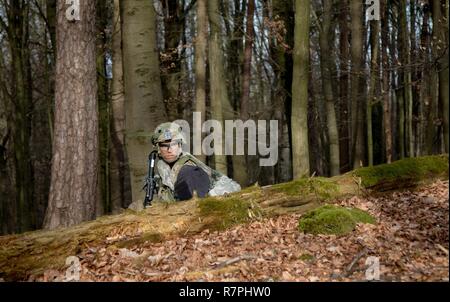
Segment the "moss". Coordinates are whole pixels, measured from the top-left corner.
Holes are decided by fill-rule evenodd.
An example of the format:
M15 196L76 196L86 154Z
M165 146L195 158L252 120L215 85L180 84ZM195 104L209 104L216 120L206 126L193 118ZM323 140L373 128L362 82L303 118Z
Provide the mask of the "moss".
M117 243L115 243L115 246L119 248L129 248L147 242L155 243L160 242L163 240L163 236L161 234L157 233L145 233L137 238L121 241Z
M374 224L376 223L376 219L368 213L367 212L357 208L345 208L345 210L349 211L352 217L355 221L357 223L363 223Z
M314 256L310 254L306 253L302 254L298 257L299 260L307 262L312 261L314 260Z
M212 197L200 199L198 203L201 218L205 219L205 227L217 230L223 230L233 225L249 221L253 216L257 216L261 214L259 208L251 201L243 199L238 196L232 196L228 197Z
M238 192L235 192L231 194L233 195L239 195L243 194L256 193L260 192L261 188L259 185L255 184L255 185L244 188Z
M375 220L371 215L366 212L359 209L351 208L346 208L330 205L326 205L306 213L299 219L299 230L306 233L319 234L332 234L341 235L353 231L357 223L369 223L374 224Z
M404 182L412 182L414 183L425 179L431 176L441 175L448 175L448 155L438 155L436 156L429 156L413 158L409 158L397 161L390 164L384 164L376 166L360 168L352 172L354 176L361 177L361 185L366 188L377 187L382 185L389 189L389 184L401 181Z
M314 177L310 178L302 178L291 182L280 184L275 185L270 189L276 192L283 193L289 196L302 196L310 194L315 194L320 201L325 201L330 199L334 197L339 192L339 188L337 184L331 180L326 178L320 177Z

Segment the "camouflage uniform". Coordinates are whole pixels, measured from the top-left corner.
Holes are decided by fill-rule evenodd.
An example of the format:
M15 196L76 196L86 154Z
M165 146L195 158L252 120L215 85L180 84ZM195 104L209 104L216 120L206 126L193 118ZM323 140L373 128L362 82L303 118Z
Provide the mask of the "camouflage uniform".
M188 152L182 152L177 160L171 166L160 157L158 159L155 168L155 173L158 190L157 193L157 199L164 201L172 201L176 200L174 191L177 178L182 167L186 165L196 166L202 169L207 174L210 181L210 185L208 193L209 196L218 196L238 191L241 189L239 184L216 170L212 169ZM174 141L178 140L184 143L185 139L181 131L181 127L174 123L164 123L157 127L152 138L152 143L156 146L159 142L168 141Z

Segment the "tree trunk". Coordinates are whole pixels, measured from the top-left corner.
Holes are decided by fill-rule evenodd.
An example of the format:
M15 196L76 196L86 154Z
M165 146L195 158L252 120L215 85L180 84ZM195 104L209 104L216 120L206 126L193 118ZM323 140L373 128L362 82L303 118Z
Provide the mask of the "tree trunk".
M431 56L429 61L430 65L429 76L430 77L429 84L429 96L430 94L426 116L426 123L425 144L426 154L430 155L434 153L435 140L437 135L437 125L436 121L438 112L437 113L438 105L439 92L438 74L434 64L439 52L436 41L439 39L438 35L438 31L434 29L436 29L437 23L434 16L437 12L434 11L435 7L432 0L429 1L430 6L433 25L431 36L428 44L431 48Z
M50 37L50 44L46 40L46 45L51 45L52 47L46 46L48 53L51 53L50 60L46 58L45 62L47 77L47 101L47 117L50 130L50 139L53 143L53 135L54 107L54 98L55 92L54 75L55 69L54 69L56 58L56 0L46 0L46 7L47 29L49 33Z
M390 94L389 75L390 73L389 68L388 45L389 41L388 32L388 27L389 23L388 19L387 0L383 0L382 5L382 28L381 32L382 46L382 82L383 112L384 139L385 143L385 155L387 163L391 163L392 159L392 136L391 123Z
M397 42L398 38L398 26L392 26L397 23L397 11L395 5L390 6L386 4L388 8L389 13L387 15L388 25L389 31L386 32L389 37L389 46L388 51L390 60L389 63L390 85L391 109L390 107L391 115L391 126L392 134L391 132L392 142L392 159L395 160L399 159L398 130L398 125L397 127L398 119L398 104L396 87L398 86L398 81L397 68L391 66L399 66L398 56L399 58Z
M95 2L80 2L80 20L71 22L66 19L66 4L60 0L57 7L57 49L55 103L55 129L53 147L52 172L49 203L44 223L44 228L53 229L57 227L74 225L86 220L95 219L95 209L97 194L98 152L98 118L96 68L95 21Z
M421 84L419 90L419 127L418 126L419 131L418 138L419 142L418 151L419 156L425 155L427 148L425 144L426 140L427 126L427 115L429 111L430 103L430 66L431 35L429 32L430 6L426 4L423 9L420 42L420 49L419 53L420 59L423 63L423 66L420 71L420 78Z
M405 157L405 106L404 91L403 89L400 89L396 90L396 96L398 107L397 111L398 113L398 132L397 139L398 137L399 154L399 158L402 159Z
M167 117L163 102L156 37L156 25L155 12L152 2L144 0L120 1L122 30L124 81L126 116L126 145L129 162L132 197L132 202L143 202L144 194L142 190L143 180L147 172L147 159L151 148L150 137L158 124L167 121Z
M251 72L254 37L255 36L254 29L254 21L253 23L255 8L255 0L248 0L246 23L245 44L244 51L242 75L242 86L240 104L240 117L243 122L247 121L250 117L249 110L250 94ZM236 155L233 159L236 163L235 167L237 168L235 178L244 188L249 183L248 170L249 158L247 154L242 156ZM247 137L244 144L244 150L247 150L248 142L256 138Z
M127 163L125 145L125 106L122 57L122 38L119 0L114 0L114 9L112 47L112 59L113 63L112 70L113 76L111 86L110 138L111 141L109 154L110 158L110 188L112 213L117 213L120 209L125 208L131 203L129 176L129 168Z
M55 55L56 53L56 0L46 0L46 8L47 26L49 31L53 54Z
M208 23L207 6L207 0L197 0L197 34L195 42L195 111L201 114L201 124L202 126L206 116L206 90L207 84L206 73L207 63L206 65L207 53ZM193 142L193 144L201 144L203 138L201 132L196 134L199 138L201 142ZM197 156L202 162L206 163L206 156L202 154L201 156Z
M11 110L12 103L10 97L4 89L6 87L0 87L0 167L0 196L3 196L0 200L0 234L7 234L15 232L16 222L17 217L14 212L16 207L16 202L14 194L14 186L12 176L14 173L11 168L12 154L11 145L12 147L11 134L12 123L11 114L12 108ZM5 66L4 53L0 51L0 67L3 68ZM0 79L3 80L3 75L0 73Z
M223 2L225 23L225 27L229 36L231 36L230 40L226 42L227 48L227 55L229 58L226 65L228 75L227 79L229 83L228 87L230 99L230 111L223 108L226 119L241 119L241 107L243 83L243 78L242 69L238 67L244 65L244 25L245 9L247 1L234 0L233 9L228 5ZM241 186L245 187L249 182L247 166L245 155L237 155L234 151L234 155L231 157L232 165L233 177Z
M412 108L413 104L412 93L412 86L411 79L412 81L411 66L411 50L409 38L410 37L407 25L407 6L406 1L402 1L399 8L400 12L400 29L401 51L401 61L403 69L401 81L402 85L403 97L404 103L403 103L405 119L404 127L405 135L401 143L405 143L404 150L404 155L410 157L414 157L414 140L412 130Z
M376 84L378 80L379 69L378 67L379 45L379 36L380 28L379 30L380 22L373 19L371 22L370 20L371 30L370 42L371 46L371 59L370 80L366 111L367 127L367 138L368 160L368 165L371 166L373 165L373 144L372 121L372 104L376 101L375 94Z
M254 30L254 23L253 23L255 7L255 0L249 0L248 3L247 9L245 43L243 69L242 73L243 77L242 82L242 92L240 106L240 114L243 121L247 120L249 117L249 106L250 90L251 72L252 54L253 50Z
M341 1L339 3L340 14L339 15L339 23L340 35L339 39L340 51L340 64L339 89L340 93L339 98L340 105L339 116L339 121L340 125L339 129L340 165L340 172L345 173L351 169L350 156L351 144L349 124L349 99L348 95L349 85L349 39L348 16L348 10L349 6L348 1Z
M97 38L97 55L96 59L97 65L98 107L99 117L99 162L98 185L98 203L96 207L96 216L100 216L106 213L110 213L112 208L110 194L110 143L110 98L109 85L106 72L106 55L109 39L106 29L108 21L108 13L107 1L103 0L98 0L96 3Z
M421 100L419 94L419 85L418 84L420 80L419 75L419 71L423 66L420 67L414 64L420 60L419 54L418 41L417 37L421 37L417 30L418 18L418 12L420 8L416 0L410 0L409 7L410 5L410 26L409 24L410 30L409 30L411 45L411 53L410 57L411 67L411 77L412 99L412 130L413 156L419 156L420 136L420 106Z
M33 106L31 126L31 137L30 146L32 146L30 153L33 173L33 196L35 223L33 228L41 228L43 223L48 202L50 185L51 163L52 152L51 148L52 144L52 129L54 97L54 53L50 39L45 39L41 49L32 51L35 53L32 60L32 74L34 83L32 87L33 97ZM48 37L48 29L43 20L39 20L33 27L34 29L31 33L31 39L34 40L44 37ZM38 76L39 72L44 72L43 76ZM42 87L42 90L38 89Z
M8 33L8 41L11 59L11 66L12 106L8 117L11 130L14 170L16 220L14 232L23 232L35 228L34 214L35 208L35 201L33 197L33 175L30 144L32 115L33 106L32 99L31 64L30 59L29 12L29 3L22 1L14 1L9 4L9 9L7 13L8 27L3 29Z
M433 0L433 26L434 58L437 62L437 69L439 80L439 100L442 110L443 134L444 138L445 152L449 152L448 144L449 134L449 113L448 109L449 103L449 67L448 36L449 30L448 19L448 1L444 2L437 0Z
M209 61L211 112L213 118L221 123L223 131L224 129L224 120L223 116L224 110L229 102L228 94L225 80L223 52L221 48L222 42L222 36L220 23L219 0L213 0L208 2L208 12L210 24L209 53ZM222 154L224 153L223 144L218 144L218 142L214 142L214 151L215 169L227 175L227 161L225 155L219 155L218 152ZM222 142L224 137L222 133Z
M184 32L184 22L182 22L181 18L184 11L183 4L185 2L175 1L161 1L163 7L164 17L164 41L165 43L161 58L161 77L163 96L164 101L169 120L172 121L183 118L183 100L181 97L181 90L180 82L182 78L181 73L181 58L178 51L178 48Z
M309 71L310 66L309 63L310 2L309 0L297 0L295 3L295 31L294 35L295 39L293 59L293 64L292 101L291 121L292 137L293 176L296 179L309 176L310 170L309 155L308 132L307 115L308 117L308 93Z
M351 73L351 96L352 144L352 148L353 168L359 168L364 159L363 152L363 129L362 125L363 99L361 91L362 86L361 81L363 74L363 36L362 19L363 9L361 1L350 1L351 25L351 32L352 36L351 43L351 60L352 64Z
M281 42L274 38L270 40L270 44L271 58L274 63L272 67L274 71L274 87L272 90L272 97L275 108L275 119L279 121L280 130L279 137L279 160L275 169L275 176L276 182L285 182L292 179L292 165L290 135L290 108L292 100L290 92L292 84L292 55L295 20L295 16L293 10L293 3L290 1L275 1L272 5L272 15L275 20L280 19L286 30L286 34Z
M323 0L324 9L322 25L320 33L320 54L322 82L323 89L326 105L327 126L329 141L330 174L332 176L340 174L339 153L339 140L335 109L332 82L332 50L331 45L333 45L334 36L331 31L332 11L332 0Z

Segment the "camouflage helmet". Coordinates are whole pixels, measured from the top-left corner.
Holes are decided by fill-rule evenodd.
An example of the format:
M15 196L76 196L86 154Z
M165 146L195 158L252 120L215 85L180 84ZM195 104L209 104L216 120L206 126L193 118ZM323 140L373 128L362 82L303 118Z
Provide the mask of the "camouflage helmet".
M182 131L182 127L179 125L175 123L171 122L165 122L167 123L160 124L155 130L153 135L152 136L151 140L153 145L155 145L161 142L169 141L173 141L177 140L181 142L182 144L186 143L186 140L184 135Z

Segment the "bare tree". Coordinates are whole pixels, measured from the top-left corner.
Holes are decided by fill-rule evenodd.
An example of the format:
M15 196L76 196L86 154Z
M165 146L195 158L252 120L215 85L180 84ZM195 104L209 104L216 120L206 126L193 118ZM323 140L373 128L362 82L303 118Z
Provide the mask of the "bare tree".
M326 103L327 128L328 132L329 142L330 172L331 176L338 175L340 171L339 139L335 108L332 81L332 46L334 43L334 35L332 35L332 30L331 26L332 20L332 0L323 0L323 6L324 8L323 17L320 30L320 52L321 70L323 91Z
M293 174L294 179L306 176L309 176L310 171L309 158L308 132L307 117L308 105L309 59L309 40L310 18L310 0L295 0L295 31L294 35L295 39L294 53L293 58L294 62L294 66L292 88L292 114L291 118L292 138Z
M56 41L57 49L55 103L55 122L53 147L52 170L50 193L48 207L44 223L45 228L53 229L57 227L74 225L86 220L95 218L95 208L97 199L98 147L98 122L95 33L95 2L80 1L80 20L69 21L66 15L67 7L63 1L59 1L57 5L57 20Z
M122 29L123 57L125 99L126 115L126 134L125 138L130 170L130 177L133 202L143 200L142 181L147 169L146 164L150 146L149 138L158 124L167 121L167 115L164 108L156 38L156 24L155 9L151 1L142 0L120 1Z
M363 99L361 96L361 83L363 68L363 36L362 19L363 9L361 1L350 1L351 27L351 32L352 36L351 41L351 60L352 64L351 73L351 96L352 144L352 148L353 168L357 168L360 167L364 157L363 150L363 105Z

